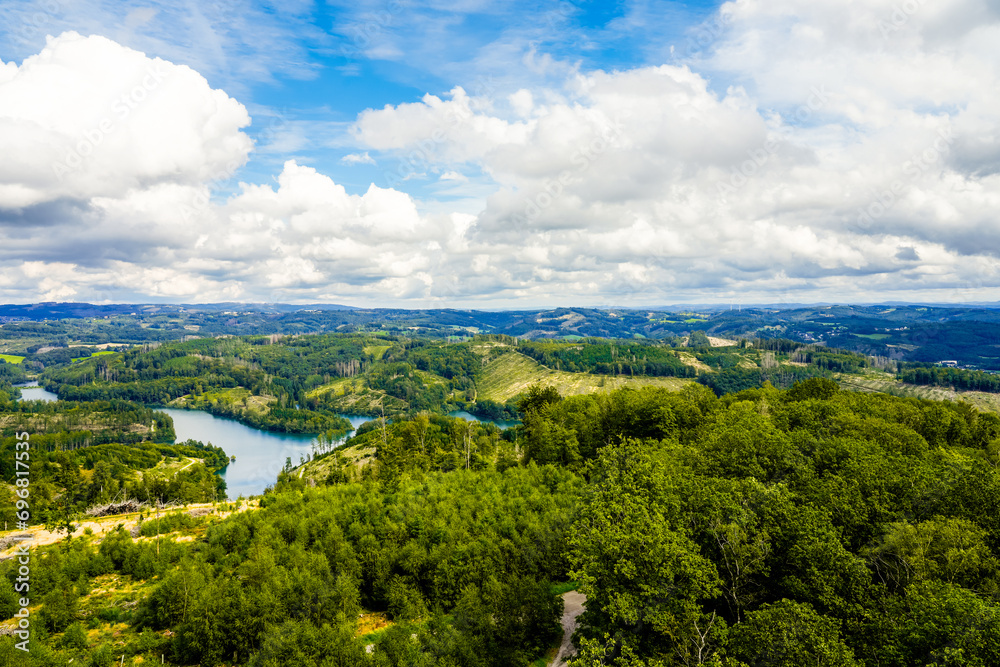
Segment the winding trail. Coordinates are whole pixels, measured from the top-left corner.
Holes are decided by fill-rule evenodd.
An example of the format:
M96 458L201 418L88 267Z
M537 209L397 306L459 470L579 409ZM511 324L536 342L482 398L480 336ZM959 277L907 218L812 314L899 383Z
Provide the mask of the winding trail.
M74 522L75 530L72 537L83 537L85 529L89 527L97 535L109 532L120 524L128 531L136 526L139 512L122 515L110 515L105 517L81 519ZM0 531L0 539L17 534L32 534L31 538L22 543L29 548L33 548L56 543L66 538L66 533L49 531L42 525L34 525L24 530ZM178 507L165 508L164 514L168 511L190 512L201 509L209 509L221 518L229 516L233 511L218 511L218 503L194 503ZM0 549L0 561L12 558L21 542L17 540ZM256 509L248 500L244 500L235 512L240 512Z
M576 651L572 643L572 637L576 629L578 616L584 611L586 598L584 594L574 591L570 591L562 595L564 602L564 611L561 621L564 632L562 643L552 665L554 667L564 667L567 659L575 655Z

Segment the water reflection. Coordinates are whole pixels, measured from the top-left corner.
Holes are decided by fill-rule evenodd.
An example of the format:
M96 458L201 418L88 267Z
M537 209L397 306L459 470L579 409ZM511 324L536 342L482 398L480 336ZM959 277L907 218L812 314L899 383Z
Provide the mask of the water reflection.
M455 411L448 413L448 416L461 418L469 421L473 421L483 423L492 423L502 429L510 428L518 425L522 422L516 421L496 420L480 418L466 411Z
M219 417L206 412L168 408L157 408L173 418L177 442L194 439L220 447L229 455L237 458L221 473L227 483L229 498L261 494L266 487L274 484L278 475L288 460L296 467L311 454L315 436L310 434L291 434L262 431L228 418ZM39 386L37 381L19 386L22 393L22 400L41 400L47 402L59 400L55 394ZM481 419L465 411L453 411L448 416L484 423L492 423L501 428L509 428L520 423L515 421ZM355 429L372 418L367 416L343 414ZM354 434L353 430L336 442L341 443Z
M229 455L237 458L221 473L227 484L229 498L261 494L266 487L274 484L278 475L288 460L296 467L310 455L315 436L310 434L292 434L261 431L234 420L213 415L206 412L166 408L159 408L173 418L177 442L194 439L220 447ZM357 415L343 415L356 428L371 418ZM353 430L340 441L354 434Z

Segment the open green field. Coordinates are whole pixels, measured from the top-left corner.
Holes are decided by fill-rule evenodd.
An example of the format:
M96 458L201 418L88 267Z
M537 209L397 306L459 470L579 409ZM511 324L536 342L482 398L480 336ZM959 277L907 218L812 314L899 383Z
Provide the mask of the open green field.
M340 378L309 390L306 394L307 397L312 398L333 392L335 396L346 393L348 385L356 384L363 387L364 381L362 378Z
M367 354L371 354L375 360L381 359L387 350L391 349L391 345L365 345L362 350Z
M353 466L359 469L375 460L377 449L373 446L367 446L354 444L341 447L337 450L337 455L325 457L308 461L296 468L295 474L300 478L321 482L326 479L331 472L340 469L341 457L346 460Z
M163 457L157 465L147 472L162 475L166 477L171 477L186 470L196 463L205 461L204 460L185 456L182 459Z
M15 364L21 364L25 357L6 354L0 354L0 359L1 359L8 363Z
M856 337L863 338L871 340L883 340L891 337L891 334L852 334Z
M634 387L655 386L678 390L692 382L691 380L668 377L627 377L594 375L586 373L572 373L552 370L517 352L511 352L495 359L486 365L481 376L477 381L477 398L491 400L503 403L526 391L529 386L537 383L554 386L564 396L609 391L626 386Z
M92 353L90 357L83 357L72 359L70 363L80 363L85 361L91 358L106 355L111 355L116 353L112 351L102 350L104 351L100 351Z
M338 378L307 391L306 396L313 398L331 393L335 396L359 392L367 386L364 378L359 376L350 378ZM413 372L424 384L444 386L448 384L448 380L435 373L414 368ZM376 389L368 389L372 392L381 392Z

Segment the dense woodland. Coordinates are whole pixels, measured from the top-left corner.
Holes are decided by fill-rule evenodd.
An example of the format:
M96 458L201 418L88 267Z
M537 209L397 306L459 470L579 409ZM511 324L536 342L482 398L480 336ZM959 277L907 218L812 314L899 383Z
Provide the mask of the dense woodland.
M350 431L349 423L305 395L306 390L332 378L351 375L359 368L364 355L359 339L340 338L333 345L322 337L302 337L274 346L275 338L237 339L203 339L164 346L149 345L59 368L43 376L46 386L66 400L105 400L114 398L163 405L183 396L191 396L189 407L200 408L221 416L235 417L257 428L290 432ZM248 402L249 396L264 397L266 403L257 409ZM243 388L242 394L225 391Z
M228 465L228 458L221 448L190 440L174 445L145 443L140 445L108 444L88 446L82 449L61 449L62 444L40 436L39 444L54 450L34 453L31 466L32 517L39 522L54 525L81 515L87 508L130 498L149 505L203 502L212 502L226 497L226 482L215 473ZM15 437L0 440L0 452L6 465L0 466L0 474L8 484L14 480L13 462ZM14 523L15 507L13 493L6 487L0 503L0 521ZM197 459L188 466L190 459Z
M961 404L840 391L835 383L817 376L783 391L770 385L721 396L697 383L675 392L652 388L564 398L551 388L535 386L519 401L524 424L504 432L429 415L369 425L347 446L308 465L340 460L315 487L292 471L262 498L262 509L211 522L202 538L187 543L138 541L121 532L92 547L79 539L36 556L39 635L26 664L108 664L122 655L206 665L526 665L559 639L557 582L573 581L587 597L574 665L880 665L1000 665L1000 418ZM135 584L134 606L105 607L89 593L111 573ZM385 613L390 627L358 637L359 614ZM345 456L359 449L376 450L370 465L357 467ZM98 630L113 620L130 628L117 642ZM12 660L12 640L0 638L0 660ZM0 569L9 583L15 571L9 560ZM10 610L12 591L0 592Z
M551 368L573 372L588 372L610 375L643 375L650 376L697 377L697 370L680 360L675 349L670 346L652 345L635 342L620 342L597 340L584 340L581 345L556 342L526 342L518 346L518 351Z
M172 444L175 439L172 419L166 414L138 404L120 400L85 402L61 401L48 403L37 401L16 401L0 408L0 522L15 523L16 446L18 433L30 433L31 509L33 518L41 523L54 524L79 514L90 506L132 497L146 503L199 502L225 498L225 483L215 472L228 465L229 458L220 448L194 441ZM171 461L184 472L168 468ZM190 466L180 466L191 459L196 459Z
M23 368L19 365L12 364L0 359L0 410L7 405L12 399L16 399L20 397L20 391L12 385L27 381L27 376Z
M912 384L938 386L952 388L958 391L977 391L993 393L1000 393L1000 375L987 372L944 367L926 366L919 366L903 369L899 372L898 377L901 381Z
M40 437L40 441L58 441L62 448L86 447L95 444L112 443L133 443L145 441L168 443L175 439L172 419L166 414L140 404L122 400L98 400L89 402L73 401L45 402L41 401L19 401L7 405L0 415L0 433L7 435L27 431ZM45 445L39 445L43 450L51 449Z

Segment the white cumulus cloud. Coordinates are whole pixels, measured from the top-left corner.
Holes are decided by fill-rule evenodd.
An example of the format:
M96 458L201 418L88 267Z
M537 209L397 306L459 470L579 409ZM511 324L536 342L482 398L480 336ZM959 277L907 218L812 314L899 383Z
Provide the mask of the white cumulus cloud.
M949 0L907 4L902 15L892 0L738 0L722 5L711 45L672 62L604 72L565 67L559 86L529 78L502 98L456 86L413 102L366 110L352 124L353 145L331 157L349 165L398 163L390 188L346 186L290 155L273 179L243 184L229 199L213 198L213 182L251 155L246 109L191 69L148 57L103 38L66 33L20 64L0 64L0 229L6 255L0 262L0 287L18 301L42 298L257 300L519 305L540 303L670 303L719 299L762 300L988 299L1000 297L1000 116L1000 15L987 0ZM71 170L57 169L99 129L106 118L113 124ZM548 55L531 51L525 61L544 62ZM435 180L423 191L418 174ZM407 192L437 192L422 200Z
M133 189L160 183L194 184L207 181L221 173L232 172L245 162L253 144L240 130L251 121L244 107L221 91L213 90L202 76L190 69L133 51L102 37L67 33L49 40L43 50L0 78L0 154L6 156L0 164L0 208L23 208L64 198L83 200L96 196L120 196Z
M360 153L354 153L346 155L341 159L341 164L352 165L363 164L376 165L375 159L366 152Z

